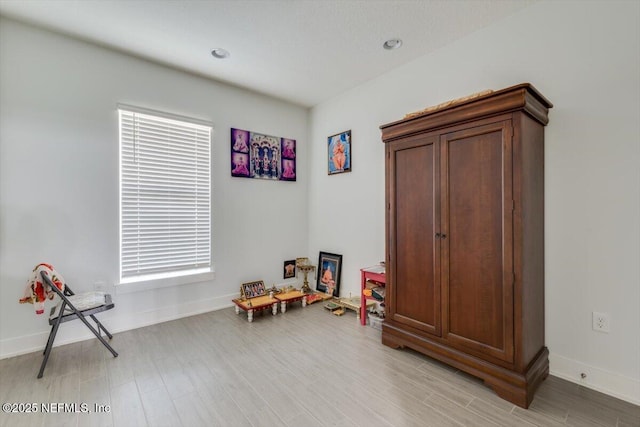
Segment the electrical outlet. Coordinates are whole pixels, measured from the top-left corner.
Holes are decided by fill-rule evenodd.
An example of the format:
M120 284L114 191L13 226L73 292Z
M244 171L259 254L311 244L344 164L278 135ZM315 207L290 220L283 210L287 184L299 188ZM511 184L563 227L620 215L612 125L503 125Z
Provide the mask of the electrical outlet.
M592 327L594 331L609 333L610 331L610 319L608 313L594 312L592 314Z

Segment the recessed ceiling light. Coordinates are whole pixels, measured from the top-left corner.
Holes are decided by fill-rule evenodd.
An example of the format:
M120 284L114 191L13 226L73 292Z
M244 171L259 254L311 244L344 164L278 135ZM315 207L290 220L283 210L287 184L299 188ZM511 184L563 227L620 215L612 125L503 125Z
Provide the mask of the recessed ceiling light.
M229 57L230 53L226 50L222 48L214 48L211 52L212 56L218 59L224 59Z
M383 48L387 50L391 50L399 48L402 46L402 40L400 39L390 39L386 41L385 41L383 45Z

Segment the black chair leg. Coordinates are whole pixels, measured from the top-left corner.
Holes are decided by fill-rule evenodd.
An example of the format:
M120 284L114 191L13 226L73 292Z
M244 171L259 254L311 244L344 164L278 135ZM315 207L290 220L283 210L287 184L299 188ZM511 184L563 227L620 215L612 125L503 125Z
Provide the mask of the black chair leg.
M46 354L47 349L48 349L51 342L52 342L53 338L52 338L54 334L53 333L55 327L55 323L51 328L47 343L44 350L43 351L43 355Z
M44 358L39 371L37 378L42 378L46 365L52 349L53 343L59 327L60 323L61 317L59 317L52 327L48 341L44 353Z
M102 325L94 315L90 315L90 316L95 322L98 326L98 331L103 330L107 336L108 336L110 340L113 338L112 334Z
M76 310L74 310L74 311L77 316L94 334L102 343L113 355L115 357L119 356L118 355L118 354L101 335L92 325L88 322L83 314Z

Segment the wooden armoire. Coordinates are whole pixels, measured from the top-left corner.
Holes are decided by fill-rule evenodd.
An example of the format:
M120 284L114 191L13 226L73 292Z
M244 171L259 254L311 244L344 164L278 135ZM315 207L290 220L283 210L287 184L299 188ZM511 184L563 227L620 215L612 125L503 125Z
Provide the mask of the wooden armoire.
M387 313L382 332L382 343L388 346L411 348L482 379L501 397L527 409L537 387L548 374L548 351L545 346L544 285L544 130L552 104L529 83L515 86L447 104L381 127L383 141L386 145L386 201Z

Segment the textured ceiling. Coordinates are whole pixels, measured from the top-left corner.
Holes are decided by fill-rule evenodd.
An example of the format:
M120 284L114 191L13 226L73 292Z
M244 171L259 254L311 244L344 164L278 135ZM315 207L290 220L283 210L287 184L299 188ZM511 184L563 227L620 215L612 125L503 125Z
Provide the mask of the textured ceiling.
M253 90L305 106L312 106L480 29L532 4L537 0L497 0L331 1L327 0L305 1L299 0L277 1L159 1L137 0L122 1L102 0L0 0L0 14L31 23L200 75ZM400 49L388 51L382 49L383 42L390 38L401 38L404 43ZM232 55L224 60L215 60L210 53L214 47L226 48Z

